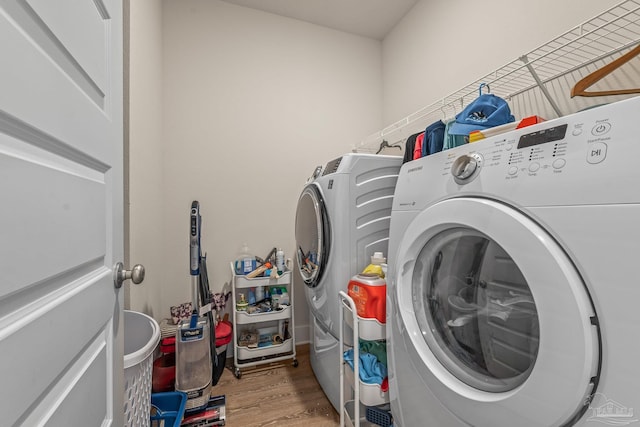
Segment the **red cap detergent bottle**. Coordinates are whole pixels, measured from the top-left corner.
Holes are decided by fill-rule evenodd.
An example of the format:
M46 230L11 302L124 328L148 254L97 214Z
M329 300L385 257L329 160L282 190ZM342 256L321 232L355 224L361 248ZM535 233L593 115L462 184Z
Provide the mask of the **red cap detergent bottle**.
M352 277L348 284L348 294L353 300L356 307L357 315L362 318L375 319L382 324L386 323L386 281L377 274L371 273L362 273Z

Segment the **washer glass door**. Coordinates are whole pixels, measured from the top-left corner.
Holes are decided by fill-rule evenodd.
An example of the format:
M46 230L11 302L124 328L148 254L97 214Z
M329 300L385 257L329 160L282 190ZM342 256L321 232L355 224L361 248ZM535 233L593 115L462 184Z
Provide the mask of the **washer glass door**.
M328 250L330 246L330 226L323 198L318 186L312 183L305 187L298 201L295 223L295 234L297 246L296 257L299 271L304 282L308 287L313 288L318 285L324 272L324 268L328 260Z
M529 375L537 357L540 331L537 310L529 285L517 265L501 246L485 234L467 227L453 227L438 233L427 242L418 257L421 267L414 272L413 291L414 308L420 329L435 332L423 335L439 361L454 375L467 384L480 390L495 392L509 391L523 383Z
M596 388L600 372L600 341L597 318L585 284L571 259L553 237L530 217L503 203L483 198L459 197L435 203L418 214L407 227L400 241L389 280L396 299L394 321L401 321L400 336L394 337L395 349L401 349L394 357L415 368L396 371L398 400L415 390L403 388L403 376L419 377L437 401L458 418L471 425L492 427L508 425L531 425L531 420L542 426L571 424L584 413Z

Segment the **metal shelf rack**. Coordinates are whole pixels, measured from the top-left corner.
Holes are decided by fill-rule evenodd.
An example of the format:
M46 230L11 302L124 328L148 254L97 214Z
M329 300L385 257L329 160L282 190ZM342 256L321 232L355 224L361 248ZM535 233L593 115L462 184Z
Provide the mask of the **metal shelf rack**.
M345 291L339 291L339 301L341 305L340 316L340 323L341 327L339 339L340 345L340 427L379 427L379 425L368 420L366 415L368 408L388 404L389 400L388 391L383 391L378 384L366 384L360 380L359 374L360 370L359 358L360 354L359 343L361 338L365 340L386 340L386 325L380 323L375 319L365 319L358 316L354 300ZM353 349L353 369L344 361L343 352L347 349ZM351 329L352 337L345 331L345 327Z
M293 311L294 289L290 270L284 271L278 278L266 277L246 278L245 276L236 274L233 263L230 263L233 287L232 293L234 326L233 330L235 375L239 380L242 375L241 369L292 359L293 367L298 367L298 361L296 357L295 334L295 324ZM268 312L250 314L245 310L238 310L239 295L259 286L265 287L275 287L286 288L290 299L289 304ZM247 331L259 330L260 327L267 329L271 335L275 327L275 333L281 339L276 342L270 342L263 347L257 344L251 347L244 345L240 345L240 336ZM282 322L287 322L288 335L284 334L280 327Z
M404 141L408 136L421 130L436 120L453 117L478 96L480 84L488 85L492 93L508 101L516 118L539 114L548 119L566 115L594 105L624 99L619 96L592 98L569 99L570 89L575 82L605 64L623 55L640 43L640 0L626 0L537 48L423 108L365 138L355 146L354 151L375 152L383 141L392 144ZM638 83L640 76L640 60L630 64L630 68L625 77ZM607 89L606 84L602 82L603 89Z

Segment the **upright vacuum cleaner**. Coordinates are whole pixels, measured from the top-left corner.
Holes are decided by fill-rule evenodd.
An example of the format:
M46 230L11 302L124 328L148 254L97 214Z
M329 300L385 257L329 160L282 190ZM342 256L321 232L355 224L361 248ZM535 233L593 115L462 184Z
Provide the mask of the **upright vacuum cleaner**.
M213 373L211 348L215 348L215 344L212 345L212 317L210 312L206 316L199 317L200 300L197 293L200 288L200 274L202 257L200 244L201 220L198 201L192 201L190 216L190 266L192 301L193 310L190 319L181 322L177 330L176 343L176 390L187 393L186 412L195 412L206 408L210 400Z

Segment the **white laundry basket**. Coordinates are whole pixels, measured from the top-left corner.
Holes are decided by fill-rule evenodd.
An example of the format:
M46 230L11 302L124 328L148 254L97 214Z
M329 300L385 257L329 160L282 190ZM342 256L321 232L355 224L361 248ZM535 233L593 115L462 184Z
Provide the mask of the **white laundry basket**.
M124 379L125 383L124 398L124 418L126 427L150 426L150 408L152 384L152 373L153 353L160 340L160 329L158 323L152 318L142 313L124 310Z

